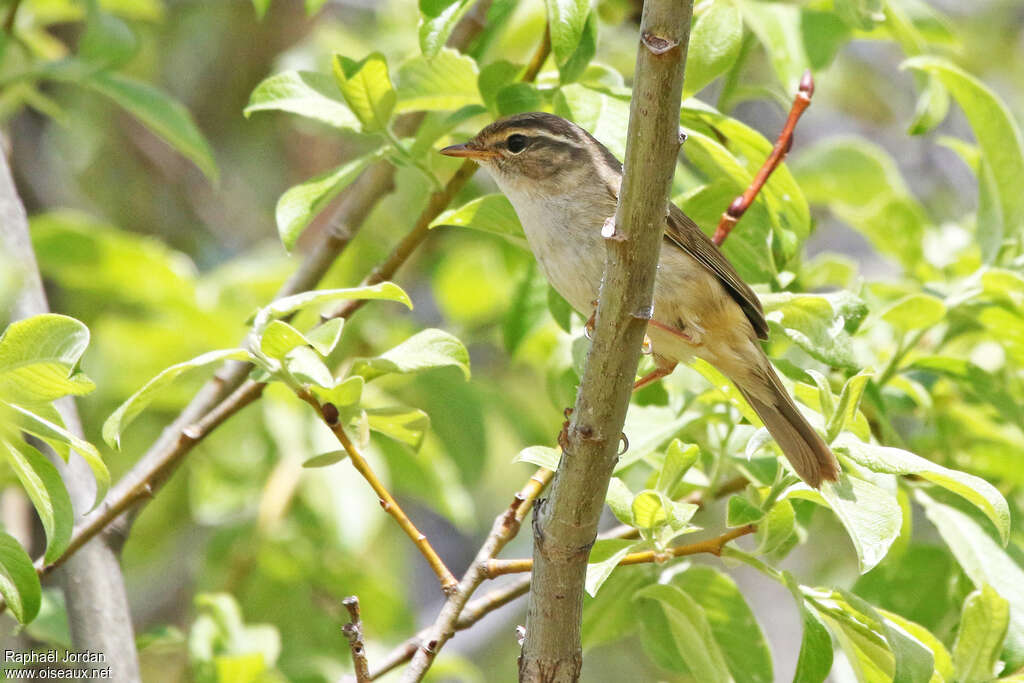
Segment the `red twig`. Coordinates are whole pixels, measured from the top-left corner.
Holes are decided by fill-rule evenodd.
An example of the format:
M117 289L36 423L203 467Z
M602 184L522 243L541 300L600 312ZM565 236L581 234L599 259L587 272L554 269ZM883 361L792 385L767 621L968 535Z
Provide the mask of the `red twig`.
M770 176L783 160L792 147L794 131L800 117L809 105L814 91L814 81L809 68L803 75L786 122L770 154L747 189L731 203L727 210L723 213L712 240L716 245L721 246L740 219L748 209Z

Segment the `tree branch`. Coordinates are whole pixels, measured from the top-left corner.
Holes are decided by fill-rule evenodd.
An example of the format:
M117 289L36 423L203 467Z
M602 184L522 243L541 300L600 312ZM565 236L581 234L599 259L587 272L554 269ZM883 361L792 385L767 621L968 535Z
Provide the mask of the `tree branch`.
M803 76L785 124L770 154L761 167L754 179L742 195L736 198L722 215L713 237L713 242L720 247L740 219L748 209L770 176L781 163L792 147L794 131L800 117L809 105L814 91L814 82L809 68Z
M553 472L540 467L527 483L516 495L506 511L496 518L491 530L466 573L446 602L433 625L423 633L411 664L404 674L402 680L407 683L420 681L435 659L437 654L455 631L464 607L477 588L486 578L486 566L518 532L522 521L531 508L535 499L551 480Z
M349 596L342 601L350 616L350 621L342 627L342 631L349 643L355 673L356 683L369 683L371 680L364 642L360 614L359 602L357 596Z
M607 257L593 337L559 467L552 484L550 498L538 504L534 517L534 571L523 651L519 661L519 681L560 683L578 681L582 664L580 637L583 591L588 555L595 538L638 363L647 322L651 316L651 301L670 188L679 148L678 127L683 74L692 14L693 0L646 0L642 17L623 180L615 220L614 239L606 239Z
M85 546L63 570L62 579L73 643L80 649L104 653L112 678L129 682L140 680L133 630L123 579L116 554L102 543L94 542ZM16 189L6 156L0 152L0 243L5 254L10 255L21 268L24 281L13 311L15 319L46 313L49 309L30 238L26 213ZM95 493L95 483L90 468L80 456L72 451L66 464L58 456L54 460L77 512L87 510ZM68 397L54 403L69 430L81 438L84 434L74 401ZM17 7L15 3L9 16L13 17Z
M755 531L757 526L749 524L724 533L714 538L689 544L669 548L664 551L651 550L627 554L616 566L623 566L647 563L662 563L683 556L705 553L720 555L724 544ZM534 560L527 558L521 559L501 560L493 559L486 562L484 570L487 579L492 579L502 575L519 573L532 572Z
M366 480L377 495L382 508L392 516L421 552L437 576L445 593L450 594L455 590L457 582L453 575L433 548L426 536L419 531L381 481L364 457L349 439L339 419L338 410L332 403L321 403L309 391L301 390L296 392L298 397L312 406L343 447L356 470Z

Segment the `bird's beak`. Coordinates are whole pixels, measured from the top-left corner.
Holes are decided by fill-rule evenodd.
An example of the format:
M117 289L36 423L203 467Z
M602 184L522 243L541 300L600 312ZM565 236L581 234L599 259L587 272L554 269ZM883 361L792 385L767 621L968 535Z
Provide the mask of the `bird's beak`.
M480 147L471 142L467 143L449 146L440 150L440 153L447 156L468 158L476 160L485 160L495 158L499 155L497 152Z

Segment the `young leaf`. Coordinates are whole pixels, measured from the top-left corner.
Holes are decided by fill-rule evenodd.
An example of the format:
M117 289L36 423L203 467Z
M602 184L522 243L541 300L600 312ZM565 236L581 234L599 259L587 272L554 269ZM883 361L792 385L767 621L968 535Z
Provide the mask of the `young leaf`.
M613 476L610 480L608 489L606 495L606 502L613 513L620 522L632 526L636 526L633 515L632 506L634 495L625 483L619 478Z
M290 374L301 383L324 388L334 387L335 382L332 372L317 353L308 346L297 346L285 355L284 364Z
M251 355L246 349L225 349L208 352L190 360L166 368L137 391L117 408L104 423L102 430L103 438L112 448L119 449L121 435L126 427L144 410L157 394L170 384L182 374L190 370L225 360L251 360Z
M477 0L419 0L420 21L419 32L419 42L422 53L428 59L436 56L442 49L455 26L466 11L474 4Z
M562 66L574 55L581 41L590 12L590 0L546 0L548 24L550 34L552 50L558 65Z
M366 411L369 428L418 450L430 423L429 416L421 409L397 408L389 408L371 409Z
M89 342L89 330L83 323L67 316L52 314L42 314L13 323L0 336L0 399L25 404L48 402L67 395L81 395L91 392L96 387L85 375L77 371L78 363Z
M129 26L121 18L99 9L97 3L89 3L85 29L79 41L78 56L83 61L100 68L116 67L130 60L138 51L139 41Z
M587 16L580 39L573 53L563 62L559 63L559 79L562 84L567 84L577 80L583 75L596 53L598 36L598 24L596 12L591 11Z
M752 31L768 53L775 71L786 93L795 91L802 75L809 66L809 62L804 46L801 31L801 8L787 4L758 2L751 0L742 0L739 4L744 16L746 26Z
M856 367L850 336L846 331L841 318L827 297L822 295L783 292L762 296L766 319L769 323L810 355L828 364L848 368Z
M587 567L585 585L586 592L593 597L596 597L601 587L610 576L617 565L627 554L643 543L634 540L620 539L597 540L591 551Z
M557 470L561 454L559 449L541 446L532 446L521 450L513 460L513 462L526 462L553 471Z
M672 585L654 584L641 589L634 594L633 599L639 602L645 634L641 642L657 664L671 671L689 672L695 681L730 681L731 677L721 649L715 640L707 617L700 605L681 589Z
M41 588L38 576L30 558L20 544L12 536L0 531L0 592L14 617L23 625L31 621L38 615L41 602Z
M1024 665L1024 572L972 517L950 505L945 504L922 490L916 490L916 497L948 546L963 570L976 586L991 585L1010 605L1010 620L1002 656L1006 664L1006 670L1013 671Z
M332 465L342 461L347 457L347 452L343 450L337 450L324 453L315 456L303 462L302 466L305 468L320 468Z
M407 294L397 285L391 282L384 282L373 285L341 289L313 290L278 299L258 311L253 318L253 329L259 331L263 329L274 319L287 316L304 309L341 301L358 299L369 300L387 300L402 303L411 309L412 303Z
M340 318L332 318L312 330L305 335L307 341L321 356L325 357L334 351L340 341L344 320Z
M74 515L70 498L59 473L44 455L31 445L22 441L4 441L6 459L22 484L38 514L47 538L47 543L44 561L50 563L62 555L70 540L74 521Z
M777 551L795 532L795 515L792 503L788 500L781 500L771 507L767 514L757 525L756 537L758 544L756 554L767 554Z
M698 446L694 444L688 444L684 447L681 441L674 439L670 444L667 450L664 464L659 472L655 488L668 496L685 474L696 461L700 451Z
M955 668L955 681L988 681L998 674L999 658L1009 625L1010 609L1009 603L987 584L983 584L980 589L970 594L965 601L953 650L953 660Z
M577 123L605 145L619 160L623 159L625 154L626 133L629 117L629 102L585 86L580 84L571 84L558 89L554 99L554 112Z
M879 563L885 556L889 548L899 535L902 521L902 513L894 494L884 490L866 481L843 474L837 483L826 482L818 493L801 487L790 491L790 497L803 498L820 503L824 501L830 506L847 531L856 550L861 574L865 573Z
M479 72L475 60L454 50L445 48L432 57L421 55L408 60L399 67L396 111L400 113L407 111L454 111L468 105L479 105L483 103L477 84Z
M1010 531L1010 513L1006 501L1000 492L986 481L976 476L946 468L931 461L904 450L865 443L849 434L839 436L834 446L843 449L852 460L872 471L900 475L915 474L963 497L977 507L991 520L1004 544L1008 542Z
M702 607L713 636L721 651L734 680L752 683L772 683L772 658L764 634L738 586L730 577L709 566L694 566L672 577L671 584L680 588Z
M898 300L881 313L881 318L903 332L928 328L942 321L946 313L946 306L942 300L930 295L922 293L915 293Z
M826 428L826 442L830 443L836 438L846 425L853 423L857 416L859 404L868 381L873 376L873 372L866 370L862 370L846 381L840 395L838 406L827 421Z
M344 98L349 108L361 122L363 131L369 133L383 131L389 125L396 101L396 94L391 82L385 57L378 51L357 62L340 55L335 55L333 63L333 71Z
M999 203L1008 235L1015 234L1024 227L1024 193L1020 192L1018 179L1024 176L1024 143L1019 126L1004 104L995 93L980 81L945 59L931 56L918 56L904 62L903 67L925 72L939 79L961 106L971 126L984 158L992 169Z
M739 52L743 36L743 27L742 16L736 6L730 3L714 3L697 19L691 31L689 52L686 60L683 95L684 99L698 92L733 65Z
M286 249L290 251L305 229L324 207L328 204L364 170L369 164L382 158L385 150L381 148L351 160L332 170L319 175L287 190L278 201L275 213L279 236Z
M313 387L313 392L321 402L330 403L339 408L345 408L356 404L360 401L365 382L364 378L359 376L351 376L329 388L321 387Z
M329 75L306 71L289 71L270 76L259 84L252 92L244 113L247 118L254 112L276 110L297 114L317 120L340 129L359 129L360 122L341 98L337 85Z
M809 607L799 585L789 572L782 572L783 580L793 595L801 613L803 628L803 635L793 683L823 683L831 670L833 659L832 640L820 617Z
M213 182L218 182L219 171L208 143L196 126L186 108L178 101L152 86L112 72L99 71L78 82L83 85L109 98L128 111L171 146L191 161Z
M301 345L308 345L308 341L302 333L284 321L274 320L265 328L260 336L260 352L271 358L281 360L292 350Z
M110 477L108 470L95 446L64 428L61 424L53 422L38 414L15 405L9 404L5 407L16 412L18 428L41 439L54 447L57 452L62 453L68 446L72 448L82 457L93 472L97 488L95 503L101 502L109 487Z
M431 229L442 226L465 227L497 235L524 249L529 248L517 215L509 200L503 194L489 194L474 199L459 208L445 210L429 225Z
M440 367L457 367L462 371L466 379L470 378L469 356L465 346L457 338L446 332L436 329L427 329L413 336L377 357L357 360L353 366L352 373L361 375L368 381L385 374L407 374Z
M631 506L632 516L636 527L645 530L661 526L668 522L672 505L672 501L662 494L653 490L645 490L635 496Z
M895 623L883 616L868 603L851 592L840 589L837 591L849 605L872 621L872 627L884 637L893 656L893 669L892 680L910 683L928 683L934 670L934 657L931 651L915 637Z

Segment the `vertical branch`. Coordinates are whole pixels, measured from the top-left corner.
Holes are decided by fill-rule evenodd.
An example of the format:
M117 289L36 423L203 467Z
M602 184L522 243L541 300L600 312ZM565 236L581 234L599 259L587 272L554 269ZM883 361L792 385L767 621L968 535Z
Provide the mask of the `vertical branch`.
M350 621L342 627L342 631L349 643L357 683L368 683L372 680L370 676L369 667L365 649L360 613L359 600L355 595L344 598L343 603L350 615Z
M652 317L651 301L669 194L679 146L678 127L683 75L693 7L693 0L648 0L644 4L629 125L624 174L613 230L606 241L607 255L592 345L589 351L559 467L552 484L550 498L538 504L534 517L534 570L523 650L519 662L519 681L553 683L578 681L582 664L580 634L584 582L589 552L594 542L636 372L647 321Z
M133 630L123 579L116 553L100 541L94 539L69 560L61 572L73 644L80 649L104 653L113 680L129 682L140 680ZM27 217L13 181L6 156L0 153L0 244L4 253L21 266L24 281L14 307L14 319L48 312L48 305L29 236ZM95 492L95 483L90 469L83 459L72 451L67 464L57 457L55 461L76 510L79 514L87 509ZM69 430L79 436L84 436L74 401L69 397L56 402L56 406Z

